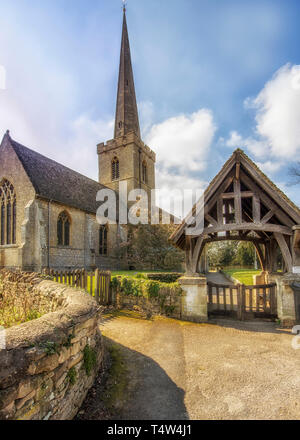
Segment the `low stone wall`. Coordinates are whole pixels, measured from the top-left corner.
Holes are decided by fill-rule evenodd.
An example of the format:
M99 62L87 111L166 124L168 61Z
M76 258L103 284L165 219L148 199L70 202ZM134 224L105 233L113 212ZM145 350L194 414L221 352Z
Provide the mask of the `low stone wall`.
M119 293L117 295L117 307L123 309L127 309L131 310L137 307L146 314L153 315L163 315L174 318L178 319L182 319L182 314L181 297L174 299L167 296L166 301L163 305L160 300L156 298L149 299L144 297L138 297L131 295L123 295Z
M51 302L55 311L47 314L38 319L5 330L5 338L6 348L0 351L0 420L68 420L73 418L77 413L103 362L103 347L99 324L100 312L97 303L87 294L81 291L49 281L35 278L33 294L42 296L47 301Z

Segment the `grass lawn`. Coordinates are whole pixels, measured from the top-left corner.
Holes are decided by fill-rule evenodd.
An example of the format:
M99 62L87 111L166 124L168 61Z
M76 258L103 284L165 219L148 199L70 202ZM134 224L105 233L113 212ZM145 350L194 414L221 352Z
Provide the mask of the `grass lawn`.
M226 268L225 267L224 272L236 279L241 283L247 285L253 285L253 275L257 275L261 273L261 270L243 269L230 268Z

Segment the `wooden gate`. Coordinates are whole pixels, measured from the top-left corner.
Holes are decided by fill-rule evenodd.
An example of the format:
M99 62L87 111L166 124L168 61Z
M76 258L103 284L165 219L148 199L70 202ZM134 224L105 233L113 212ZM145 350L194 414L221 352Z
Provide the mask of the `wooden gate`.
M247 286L242 284L234 285L222 285L208 282L208 315L222 315L235 317L241 320L255 318L270 318L275 319L277 316L276 284L270 284Z
M85 290L101 305L112 305L114 301L112 296L111 281L111 272L107 271L103 271L95 270L95 272L89 272L83 269L81 270L70 270L62 271L48 270L44 270L44 274L51 276L57 282L68 285L72 287L81 288Z

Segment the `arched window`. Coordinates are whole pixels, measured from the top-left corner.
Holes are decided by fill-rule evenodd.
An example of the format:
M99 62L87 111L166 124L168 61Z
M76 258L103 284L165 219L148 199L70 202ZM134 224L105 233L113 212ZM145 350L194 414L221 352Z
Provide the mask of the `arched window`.
M13 185L8 181L4 179L1 184L0 189L0 202L1 206L0 213L0 228L1 226L0 239L1 245L7 245L16 244L16 196Z
M114 157L113 161L112 162L112 180L118 180L120 176L119 169L119 161L117 157Z
M108 229L106 225L101 225L99 231L99 254L102 255L107 255L108 253Z
M57 241L59 246L69 246L70 244L70 227L71 223L70 218L67 212L65 211L61 213L60 212L57 223Z
M142 166L142 179L143 183L147 183L147 165L145 161L143 161Z

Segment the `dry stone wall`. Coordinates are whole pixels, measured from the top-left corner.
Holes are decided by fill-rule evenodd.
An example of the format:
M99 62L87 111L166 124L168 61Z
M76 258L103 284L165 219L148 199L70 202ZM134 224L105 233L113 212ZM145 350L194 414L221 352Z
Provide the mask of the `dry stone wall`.
M34 276L34 294L42 296L47 301L51 302L53 312L47 314L38 319L5 330L6 349L0 349L0 420L68 420L74 418L103 363L104 350L99 326L100 312L97 304L86 292L60 285L52 281L39 279Z

